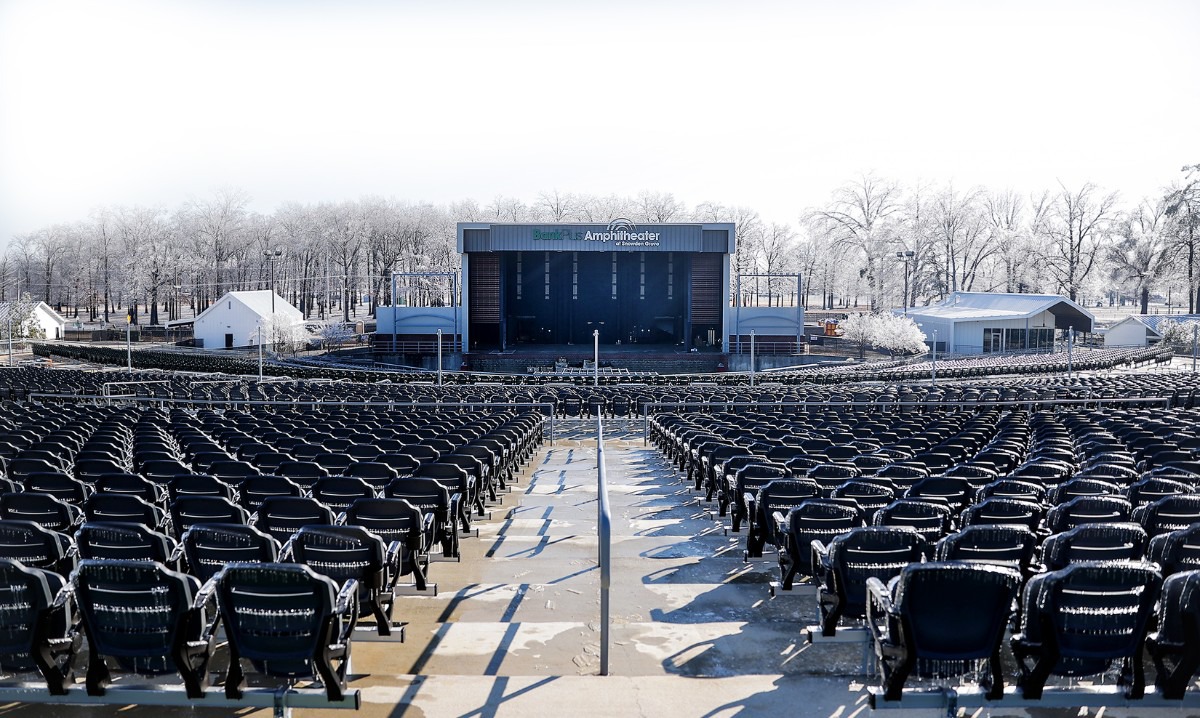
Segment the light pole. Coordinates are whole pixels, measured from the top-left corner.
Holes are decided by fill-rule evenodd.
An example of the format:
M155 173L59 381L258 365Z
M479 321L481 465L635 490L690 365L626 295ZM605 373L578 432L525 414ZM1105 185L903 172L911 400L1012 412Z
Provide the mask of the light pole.
M751 364L750 369L750 387L754 387L755 383L756 359L756 341L755 332L753 329L750 334L750 360Z
M1068 378L1073 377L1073 358L1074 336L1073 326L1069 327L1068 342Z
M903 314L907 317L907 306L909 302L909 263L915 256L915 252L910 250L898 251L895 253L897 258L903 261L904 265L904 294L902 301Z
M127 359L128 371L132 376L132 366L131 343L131 327L132 315L127 314Z
M271 297L271 310L272 316L275 312L275 297L273 271L274 262L280 258L283 252L281 248L277 248L273 250L263 250L263 256L268 266Z
M1198 333L1198 329L1200 329L1200 325L1193 323L1193 352L1192 373L1195 374L1197 369L1197 353ZM10 345L11 343L11 335L10 337ZM11 349L10 354L11 356ZM11 364L11 357L10 362Z
M594 386L598 386L598 351L599 329L593 330L594 346L594 363L593 367L594 377Z
M938 330L934 328L933 333L932 352L931 375L931 386L936 386L936 374L937 368L936 364L937 356L937 342Z
M442 345L442 328L437 328L437 340L438 344L437 349L437 385L442 387L443 381L442 373L443 371L443 361L442 354L443 350Z

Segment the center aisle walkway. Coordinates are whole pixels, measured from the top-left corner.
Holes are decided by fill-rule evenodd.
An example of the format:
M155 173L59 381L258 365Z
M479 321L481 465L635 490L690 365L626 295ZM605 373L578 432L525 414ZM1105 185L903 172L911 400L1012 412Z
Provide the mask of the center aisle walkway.
M410 622L408 642L402 645L373 643L356 646L356 666L375 675L356 682L364 691L363 715L375 716L623 716L750 716L778 710L793 715L849 716L866 710L861 684L839 677L858 672L862 654L857 648L804 646L801 631L815 611L811 594L768 598L766 585L775 572L771 558L749 565L742 563L741 535L726 536L662 457L633 432L605 443L614 523L611 677L599 677L599 585L596 561L596 455L594 438L568 438L541 450L491 520L479 523L481 538L464 540L462 563L434 563L431 578L440 584L440 596L402 598L396 613Z

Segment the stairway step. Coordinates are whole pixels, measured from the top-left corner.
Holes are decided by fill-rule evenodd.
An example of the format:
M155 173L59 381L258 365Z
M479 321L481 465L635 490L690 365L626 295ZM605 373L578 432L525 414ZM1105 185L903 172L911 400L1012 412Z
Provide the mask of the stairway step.
M863 684L833 677L762 674L700 679L677 675L631 676L615 672L607 677L567 675L547 676L381 675L367 676L351 681L351 687L362 689L362 718L380 718L391 715L397 705L412 707L413 714L428 718L487 715L493 718L526 718L547 714L550 706L558 706L575 718L691 716L772 716L795 715L818 716L848 716L865 714L866 694Z
M853 674L860 672L864 658L863 646L845 644L805 645L802 631L804 623L754 622L669 623L670 622L613 623L611 661L625 675L681 675L715 677L760 674L764 675ZM356 658L403 673L426 673L442 675L562 675L573 667L576 674L593 674L598 670L599 632L597 622L455 622L431 626L409 625L406 644L365 643L356 646Z

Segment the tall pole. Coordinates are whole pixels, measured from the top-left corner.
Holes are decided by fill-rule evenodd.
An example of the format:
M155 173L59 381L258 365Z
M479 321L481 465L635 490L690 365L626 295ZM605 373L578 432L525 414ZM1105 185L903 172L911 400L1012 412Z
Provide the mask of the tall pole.
M257 329L258 359L258 378L261 383L263 380L263 354L262 331L261 320Z
M1196 373L1197 367L1197 333L1200 328L1200 325L1193 323L1193 351L1192 374ZM10 346L11 344L11 335L10 337ZM11 334L11 328L10 330L10 336ZM11 348L10 350L10 356L11 354ZM10 362L11 364L11 357Z
M11 316L12 306L9 307L8 326L8 365L13 367L13 348L12 325Z
M442 329L438 328L437 331L437 340L438 344L437 349L437 385L442 387L443 381L442 373L443 371L443 363L442 354L443 350L442 345Z
M129 373L132 374L131 342L131 318L133 317L127 315L127 364Z
M755 382L756 360L756 337L755 332L753 329L750 334L750 386L754 388Z
M936 373L937 365L936 367L937 353L937 340L938 330L934 329L933 334L932 353L931 376L931 386L936 386Z
M594 374L594 386L598 386L598 379L599 375L598 368L598 349L599 329L593 330L594 344L594 364L593 368Z
M1073 353L1074 337L1073 326L1069 327L1068 342L1068 378L1073 377Z

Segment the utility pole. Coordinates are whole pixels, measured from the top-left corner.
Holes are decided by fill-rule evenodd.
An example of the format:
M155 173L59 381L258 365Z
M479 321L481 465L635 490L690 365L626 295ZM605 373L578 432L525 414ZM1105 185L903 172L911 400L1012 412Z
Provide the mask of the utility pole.
M131 343L131 324L132 316L127 313L127 359L128 371L132 376L132 366Z
M437 331L437 340L438 344L437 349L437 385L440 387L443 383L443 358L442 335L442 330L440 327Z
M756 356L756 339L755 332L753 329L750 334L750 387L755 387Z
M934 328L933 333L932 354L931 377L931 386L936 386L936 372L937 368L936 364L937 356L937 342L938 330Z
M594 344L594 364L593 368L594 376L594 386L598 386L598 378L599 374L598 369L598 347L599 329L593 330Z

